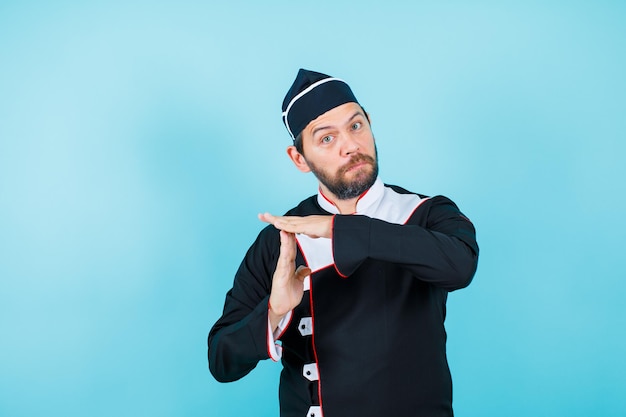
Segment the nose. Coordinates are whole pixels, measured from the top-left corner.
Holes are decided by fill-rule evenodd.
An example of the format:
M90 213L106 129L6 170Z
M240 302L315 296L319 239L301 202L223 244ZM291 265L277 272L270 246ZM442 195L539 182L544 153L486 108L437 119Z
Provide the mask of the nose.
M359 143L351 134L347 133L342 136L342 148L341 148L343 156L350 156L355 153L359 152Z

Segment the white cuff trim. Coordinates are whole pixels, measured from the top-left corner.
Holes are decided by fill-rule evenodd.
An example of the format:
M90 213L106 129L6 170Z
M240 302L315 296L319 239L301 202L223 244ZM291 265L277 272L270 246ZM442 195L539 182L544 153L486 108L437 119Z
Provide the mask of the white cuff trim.
M267 346L269 355L273 361L278 362L282 357L282 346L277 341L291 321L293 311L289 311L281 320L278 325L275 331L272 331L268 313L267 338Z

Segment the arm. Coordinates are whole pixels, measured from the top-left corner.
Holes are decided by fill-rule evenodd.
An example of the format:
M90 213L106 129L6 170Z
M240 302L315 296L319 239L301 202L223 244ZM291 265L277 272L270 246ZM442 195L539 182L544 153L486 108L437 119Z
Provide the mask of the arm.
M361 215L309 216L302 217L292 216L273 216L267 213L259 217L264 221L272 224L279 229L294 233L302 233L314 238L324 237L333 239L333 256L338 273L345 277L349 276L367 259L375 259L399 264L411 271L417 278L449 290L459 289L469 285L477 267L478 249L473 225L460 211L452 201L444 197L439 196L430 199L414 213L406 224L401 225Z
M276 229L266 228L248 252L235 277L234 286L227 294L223 315L210 331L208 342L208 355L210 371L218 381L225 382L237 380L251 371L260 360L270 357L277 361L280 356L274 346L275 333L283 318L288 322L290 311L300 303L303 295L303 280L310 272L309 268L301 266L295 271L296 244L294 235L280 231L280 243ZM280 251L276 253L278 246Z
M461 213L453 202L444 197L434 197L418 210L427 210L414 214L406 225L394 224L364 216L335 216L333 228L333 249L336 268L341 275L349 276L368 258L397 263L410 270L417 278L449 290L453 290L465 287L471 282L477 266L478 248L472 223Z
M227 294L222 315L210 331L208 339L208 354L209 368L214 377L221 382L234 381L246 375L255 367L258 361L269 357L266 346L268 309L268 302L270 290L270 278L278 257L278 234L267 228L262 231L246 254L235 276L233 287Z

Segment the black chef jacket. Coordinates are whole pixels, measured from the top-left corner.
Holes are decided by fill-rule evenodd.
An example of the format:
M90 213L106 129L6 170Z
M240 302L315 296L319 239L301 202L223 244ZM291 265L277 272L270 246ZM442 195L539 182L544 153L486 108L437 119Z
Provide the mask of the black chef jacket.
M333 214L332 239L298 236L297 264L306 264L313 271L306 281L303 301L281 321L277 333L269 330L268 301L280 247L279 231L270 225L263 230L247 253L236 274L233 287L227 294L223 314L210 331L208 343L209 368L217 380L225 382L239 379L251 371L263 359L283 360L279 392L281 417L335 417L348 416L371 417L452 417L452 383L446 357L445 307L448 292L469 285L476 270L478 253L474 227L450 199L440 196L428 198L378 181L357 201L357 211L352 215L340 215L337 208L320 193L305 200L286 214L296 216Z

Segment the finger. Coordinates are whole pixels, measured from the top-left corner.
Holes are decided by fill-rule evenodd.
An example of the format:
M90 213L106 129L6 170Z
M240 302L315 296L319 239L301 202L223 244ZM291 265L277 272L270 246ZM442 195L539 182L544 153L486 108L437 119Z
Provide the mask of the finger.
M273 224L277 229L287 232L291 234L298 233L298 230L296 226L284 221L280 220L276 220Z
M283 230L290 233L298 233L299 230L292 217L278 216L271 215L270 213L261 213L263 214L258 214L258 218L262 221L271 224L279 230Z
M275 222L276 216L274 216L271 214L267 212L263 213L259 213L258 216L259 220L263 221L264 222L272 224Z
M289 216L272 216L272 224L277 228L284 231L291 233L302 233L303 226L307 223L304 223L301 217Z
M281 230L280 233L280 250L277 268L279 267L284 268L289 268L290 273L293 271L296 254L296 250L295 237L294 235Z

